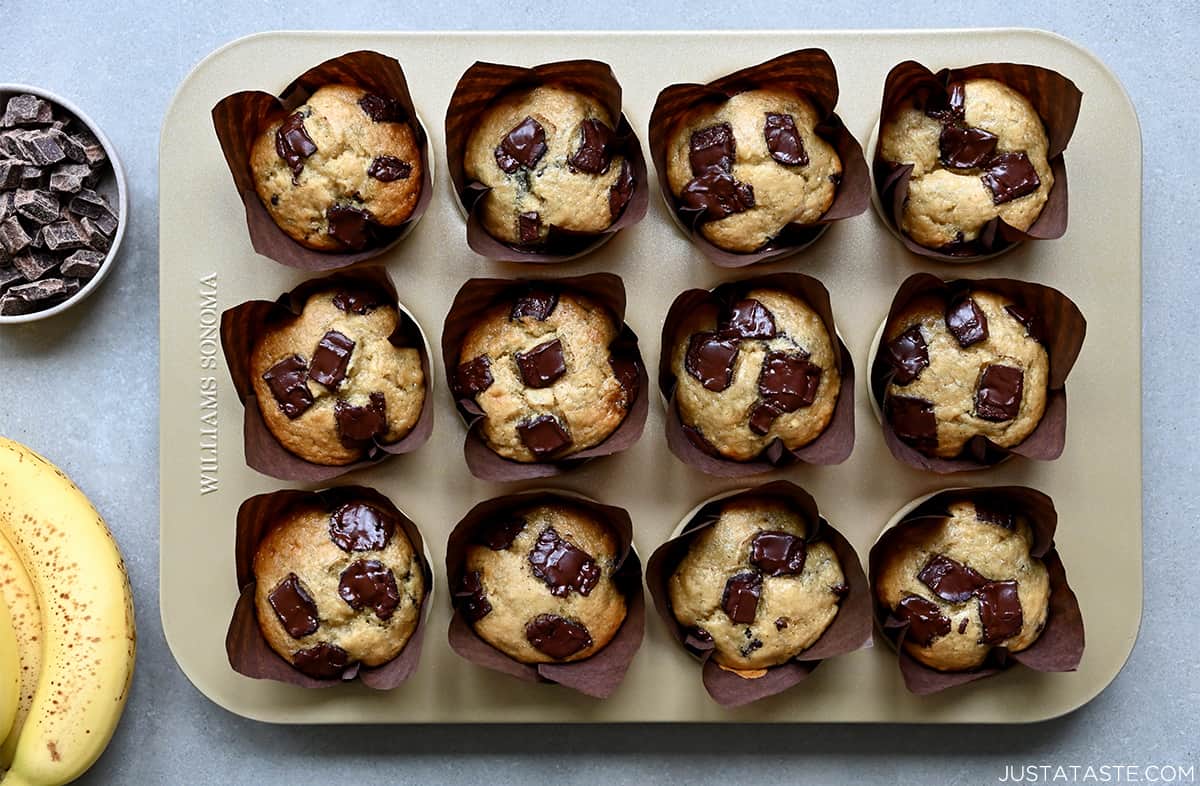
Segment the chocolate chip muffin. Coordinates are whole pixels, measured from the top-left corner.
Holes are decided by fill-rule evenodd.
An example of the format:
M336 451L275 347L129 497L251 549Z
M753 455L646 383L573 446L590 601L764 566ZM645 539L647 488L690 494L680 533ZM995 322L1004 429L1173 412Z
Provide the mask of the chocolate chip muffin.
M842 380L834 363L837 347L817 313L800 298L779 290L754 288L715 317L712 313L699 311L680 325L672 352L672 368L677 379L676 398L682 424L721 456L738 461L752 460L777 438L790 450L812 442L824 431L833 415Z
M842 172L842 163L835 149L814 131L820 119L815 107L803 96L765 88L738 93L722 104L699 107L672 129L666 155L667 177L673 194L683 209L700 211L700 232L716 246L732 252L754 252L775 237L789 224L813 224L831 207Z
M532 288L509 301L499 303L484 313L462 341L453 382L458 398L472 398L484 414L480 434L491 449L504 458L520 462L554 461L602 443L622 423L637 393L634 376L614 367L610 349L622 327L607 309L583 293L549 288Z
M1030 554L1034 539L1028 522L1020 515L998 508L986 508L967 501L951 504L949 517L910 523L902 545L884 556L874 580L876 600L898 619L910 623L903 645L905 651L924 665L943 671L962 671L981 667L994 647L1003 647L1014 653L1034 644L1045 626L1049 610L1050 584L1045 564Z
M835 619L842 598L848 591L839 559L827 542L808 543L809 524L793 506L777 498L742 496L723 505L716 522L696 536L668 583L670 602L675 619L701 640L712 639L714 660L725 669L750 673L789 661L814 644Z
M915 100L905 103L891 116L884 119L879 137L880 155L885 161L913 166L899 227L920 245L939 250L975 241L987 223L997 218L1017 229L1027 231L1039 217L1055 181L1047 157L1048 141L1043 122L1029 101L1017 91L994 79L970 79L951 84L946 104L920 109Z
M883 412L898 437L926 455L948 458L957 457L972 438L982 435L999 447L1014 447L1034 432L1045 411L1050 360L1044 347L1030 331L1033 320L1025 308L1000 294L984 291L962 292L948 302L934 295L916 299L892 323L879 350L894 372L885 392Z
M418 349L395 347L389 340L400 321L399 311L373 290L363 289L322 291L309 296L300 316L266 331L255 346L250 359L251 378L260 412L269 430L287 450L312 463L332 466L350 464L365 457L372 444L400 441L416 425L424 403L427 385Z
M317 90L289 116L266 127L256 139L249 158L257 192L272 219L288 235L306 247L322 251L357 251L377 243L380 230L400 225L411 216L419 199L423 174L420 153L411 121L396 100L347 85L328 85Z
M594 98L562 86L550 84L502 96L482 112L465 148L464 165L466 176L489 187L480 216L486 230L496 239L513 246L534 248L546 244L550 228L592 235L604 231L622 215L634 190L634 175L630 163L614 149L616 119Z
M255 603L259 625L270 647L303 673L318 679L337 679L357 662L369 667L384 664L400 654L419 623L425 585L420 557L391 513L373 505L351 501L331 512L317 504L293 509L264 537L255 554L253 568L256 581Z
M454 593L454 602L482 639L516 660L529 664L579 661L594 654L610 643L627 615L625 600L612 578L619 555L617 539L607 526L586 509L563 501L511 512L478 528L466 550L463 572Z

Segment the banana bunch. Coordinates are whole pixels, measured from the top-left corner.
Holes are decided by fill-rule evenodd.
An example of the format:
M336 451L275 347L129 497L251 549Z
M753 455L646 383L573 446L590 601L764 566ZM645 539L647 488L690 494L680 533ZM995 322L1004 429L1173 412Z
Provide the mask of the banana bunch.
M85 496L59 469L23 445L0 437L0 741L1 786L56 786L78 779L104 751L122 714L133 672L136 643L132 597L122 558L106 524Z

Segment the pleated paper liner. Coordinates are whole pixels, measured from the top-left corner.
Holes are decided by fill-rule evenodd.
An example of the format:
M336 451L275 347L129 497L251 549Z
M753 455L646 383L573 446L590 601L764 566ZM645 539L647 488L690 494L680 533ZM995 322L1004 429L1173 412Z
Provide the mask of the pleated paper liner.
M867 209L871 187L869 172L861 146L834 111L839 94L836 70L828 54L822 49L806 49L791 52L722 77L706 84L679 84L666 87L658 96L649 123L651 156L657 172L660 191L675 221L705 257L718 267L735 268L778 259L797 253L812 244L831 223L859 215ZM734 95L761 87L785 91L806 97L822 117L816 128L817 135L832 145L841 159L843 171L831 206L816 223L807 225L794 223L788 225L762 248L750 253L731 252L719 247L704 237L700 230L700 212L684 208L672 192L667 178L666 155L673 132L698 106L724 103Z
M466 216L467 242L471 249L482 256L499 261L534 263L553 263L571 260L595 250L619 231L638 223L645 215L648 203L648 177L641 145L622 110L622 91L608 63L590 60L571 60L544 64L530 68L476 61L460 78L450 100L445 121L447 165L455 192ZM634 189L621 215L604 231L597 233L579 233L551 226L547 242L541 248L528 248L504 243L489 234L479 215L491 187L467 177L464 167L466 145L482 114L495 100L508 94L552 84L590 96L599 102L617 122L612 149L630 163L634 179Z
M1044 461L1057 459L1065 447L1067 414L1066 379L1080 352L1086 333L1086 320L1075 304L1065 294L1048 286L1006 278L944 280L929 273L917 273L905 280L897 291L887 316L873 344L870 359L870 390L873 408L880 420L885 442L896 459L915 468L940 473L948 473L984 469L1006 460L1013 455ZM1020 443L1009 448L1001 447L982 435L972 438L958 457L946 458L925 455L898 437L887 418L882 415L886 389L894 373L879 347L899 315L916 299L926 295L937 295L947 302L965 291L992 291L1009 298L1034 316L1030 333L1045 346L1049 360L1046 409L1034 431Z
M484 480L503 482L549 477L564 473L591 459L623 451L634 444L641 436L648 412L648 376L638 348L638 337L624 321L626 304L624 284L618 276L610 273L596 273L580 276L551 279L470 279L459 290L445 319L441 347L446 376L458 410L467 427L463 452L469 469L474 476ZM562 293L576 292L589 296L606 308L621 327L619 335L610 346L611 357L623 385L637 387L630 394L631 401L625 418L609 437L597 445L556 460L524 463L507 459L492 451L480 433L483 411L472 398L458 398L453 385L463 340L482 314L494 305L516 297L532 286Z
M239 674L258 679L267 679L308 688L326 688L357 679L370 688L384 691L396 688L410 677L418 665L424 632L434 590L434 579L425 545L418 527L386 497L373 489L360 486L344 486L317 491L284 490L250 497L239 508L236 526L235 560L240 595L233 612L226 640L226 650L230 664ZM420 562L425 581L425 589L417 626L399 654L387 663L373 667L351 664L340 679L317 679L301 672L272 649L263 635L258 622L255 602L256 580L253 570L254 556L264 538L290 511L315 504L331 512L350 501L365 502L390 514L409 540Z
M457 587L463 573L467 547L480 527L512 512L543 504L567 504L584 508L605 523L617 538L619 554L612 578L626 599L627 614L624 621L611 641L590 657L575 662L532 664L523 663L498 650L479 636L460 610L454 609L448 632L448 642L455 653L471 663L530 682L555 683L595 698L607 698L619 686L641 644L644 635L645 615L641 563L632 544L632 523L625 509L601 504L584 496L565 491L535 490L487 500L476 505L455 526L449 537L446 558L447 579L451 588Z
M658 373L659 390L667 403L665 426L668 446L681 461L707 474L722 477L743 477L763 473L799 462L821 465L839 464L849 458L854 442L854 368L851 354L838 335L827 289L816 279L800 273L774 273L722 284L710 291L695 289L682 292L670 306L663 326ZM825 430L811 443L789 450L778 437L756 458L749 461L737 461L720 456L695 429L690 429L682 422L675 395L677 380L672 367L672 358L682 324L701 310L707 309L719 314L722 308L757 288L779 289L804 301L818 314L829 336L836 344L835 358L841 382L835 409Z
M226 363L244 410L244 452L247 465L269 476L284 480L302 482L324 482L344 474L370 466L389 456L411 452L425 443L432 432L434 419L434 388L427 341L418 323L399 301L394 284L383 267L365 266L306 281L274 301L249 301L222 312L221 337ZM382 443L377 440L370 446L364 459L346 465L323 465L308 461L287 450L269 429L262 416L252 382L251 358L255 346L264 332L298 317L309 296L319 292L342 289L364 288L383 295L383 303L397 308L401 320L389 340L395 347L414 348L420 353L425 385L425 398L418 420L407 434L396 442Z
M944 105L951 82L990 77L1025 95L1044 123L1049 143L1047 152L1054 182L1041 213L1027 231L1020 231L998 218L986 224L977 240L959 245L950 252L921 246L900 230L903 207L907 198L912 165L882 160L877 140L873 154L873 179L883 218L907 249L915 254L943 262L973 262L1005 250L1025 240L1057 239L1065 233L1068 221L1068 185L1063 153L1073 133L1083 95L1073 82L1058 72L1035 66L1010 63L986 63L959 69L942 69L935 74L919 63L906 61L894 67L886 77L881 105L879 128L905 101L915 97L918 109L930 105Z
M815 501L804 489L788 481L775 481L757 487L729 492L710 498L687 515L670 538L656 549L647 563L646 576L648 588L658 614L675 640L701 661L702 683L710 696L722 706L737 707L783 692L805 679L823 660L871 646L871 603L869 585L857 555L847 539L820 514ZM811 527L806 542L827 542L838 557L848 589L831 624L814 644L786 663L763 669L760 676L744 675L721 667L712 659L713 643L698 638L676 620L670 603L669 580L687 553L692 541L700 532L716 523L723 505L731 500L746 497L779 497L799 511Z
M994 647L983 667L969 671L943 672L924 665L908 654L903 647L909 623L896 619L889 609L872 599L876 624L884 637L894 646L906 688L914 694L927 695L994 675L1011 667L1014 662L1036 671L1049 672L1075 671L1082 657L1085 641L1083 621L1077 599L1069 585L1062 561L1054 545L1057 517L1053 502L1048 496L1034 489L1020 486L997 486L991 487L946 489L915 500L900 511L886 527L870 551L869 568L873 587L884 556L893 549L901 548L924 527L938 525L948 516L950 505L963 501L976 502L997 509L1010 511L1027 519L1035 539L1030 553L1047 565L1050 587L1049 611L1044 629L1032 645L1021 652L1009 652L1005 647Z
M213 123L224 156L245 209L247 227L254 251L286 266L308 271L327 271L346 267L381 255L394 248L416 224L427 209L433 194L433 162L427 136L412 101L403 70L396 59L371 51L355 51L326 61L308 70L286 87L279 97L260 91L242 91L223 98L212 110ZM375 242L363 250L332 252L309 249L291 238L274 221L256 193L250 162L251 148L262 130L275 121L289 115L321 87L335 84L348 84L397 101L405 114L405 121L412 126L420 157L422 176L420 196L410 218L395 227L372 224Z

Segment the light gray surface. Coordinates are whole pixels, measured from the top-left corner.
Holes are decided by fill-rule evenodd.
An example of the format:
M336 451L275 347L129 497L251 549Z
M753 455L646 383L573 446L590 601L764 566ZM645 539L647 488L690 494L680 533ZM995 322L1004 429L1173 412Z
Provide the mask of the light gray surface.
M93 499L112 526L125 554L136 595L141 650L131 701L110 750L83 781L90 784L391 783L661 782L994 783L1009 765L1200 764L1200 676L1194 652L1200 630L1191 602L1200 531L1194 397L1200 359L1194 335L1200 300L1199 244L1191 223L1200 200L1194 102L1200 78L1200 5L1190 1L1104 6L1083 1L988 3L967 11L945 1L895 4L708 3L677 12L673 3L590 4L585 8L547 2L407 4L341 0L333 4L256 3L245 8L213 2L40 3L0 0L0 80L35 83L73 98L105 129L121 152L131 184L131 224L120 264L97 294L76 309L46 323L0 330L0 433L31 445L63 467ZM160 120L177 84L207 52L241 35L275 28L374 29L885 27L954 26L1037 26L1064 34L1096 53L1122 79L1141 117L1145 147L1144 212L1144 450L1145 609L1140 639L1125 670L1102 696L1066 718L1031 727L953 729L870 726L752 728L686 727L276 728L236 718L206 701L179 672L163 640L157 606L157 145Z

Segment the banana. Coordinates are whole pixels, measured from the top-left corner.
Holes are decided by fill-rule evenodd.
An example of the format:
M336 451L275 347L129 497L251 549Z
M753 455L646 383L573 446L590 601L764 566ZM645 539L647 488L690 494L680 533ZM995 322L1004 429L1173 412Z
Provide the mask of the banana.
M20 662L16 635L7 606L0 601L0 735L8 735L12 728L16 716L20 693Z
M132 598L121 555L105 523L86 497L58 468L22 444L0 437L0 535L5 535L23 562L35 591L42 618L42 668L28 714L16 742L13 761L0 786L56 786L74 781L94 763L108 744L123 710L133 673L136 645Z
M10 731L0 747L0 771L6 769L12 761L19 733L31 706L41 668L42 624L34 588L20 559L7 537L0 535L0 602L6 605L11 614L19 658L20 692L14 720Z

